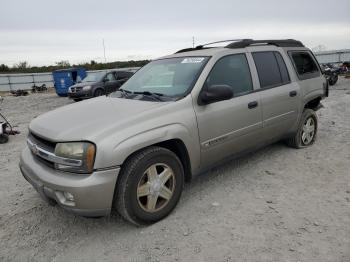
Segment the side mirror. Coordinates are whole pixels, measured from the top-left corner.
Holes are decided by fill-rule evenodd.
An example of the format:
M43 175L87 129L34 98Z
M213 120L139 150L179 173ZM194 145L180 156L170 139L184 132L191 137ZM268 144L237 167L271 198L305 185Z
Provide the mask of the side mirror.
M109 82L109 79L108 78L104 78L103 81L104 82Z
M232 89L230 86L226 85L213 85L208 88L207 89L202 91L199 96L198 103L200 105L204 105L217 102L219 101L228 100L232 98L234 94Z

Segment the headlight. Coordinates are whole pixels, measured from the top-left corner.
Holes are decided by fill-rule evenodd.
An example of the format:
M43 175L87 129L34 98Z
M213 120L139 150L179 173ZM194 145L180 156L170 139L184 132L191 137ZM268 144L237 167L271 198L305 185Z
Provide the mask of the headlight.
M87 142L70 142L68 143L57 143L55 149L55 155L65 159L64 164L60 163L55 163L55 168L61 170L70 172L83 173L91 173L93 170L96 149L94 144ZM77 161L75 160L80 160L81 164L77 165ZM72 160L71 162L72 164L68 163Z
M82 90L84 91L88 91L92 88L91 87L89 84L88 86L84 86Z

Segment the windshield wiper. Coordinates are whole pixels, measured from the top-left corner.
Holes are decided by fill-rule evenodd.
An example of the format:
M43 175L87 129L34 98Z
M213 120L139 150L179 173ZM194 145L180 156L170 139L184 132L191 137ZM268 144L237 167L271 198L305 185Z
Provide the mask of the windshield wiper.
M133 92L120 88L117 90L120 91L124 97L128 97L130 93L131 95Z
M153 98L159 101L163 101L164 100L160 98L163 96L164 96L164 94L155 92L146 91L138 92L140 91L136 91L132 93L135 94L141 94L145 96Z

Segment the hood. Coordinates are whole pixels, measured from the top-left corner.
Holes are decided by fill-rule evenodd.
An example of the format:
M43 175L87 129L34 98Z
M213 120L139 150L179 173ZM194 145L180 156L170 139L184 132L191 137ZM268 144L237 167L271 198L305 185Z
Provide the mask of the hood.
M53 141L61 142L66 141L80 141L85 140L94 142L98 142L99 139L103 139L104 134L111 129L118 131L144 120L149 118L149 114L154 115L156 110L172 102L153 102L102 96L96 98L64 106L39 116L32 121L29 126L30 131L38 135Z

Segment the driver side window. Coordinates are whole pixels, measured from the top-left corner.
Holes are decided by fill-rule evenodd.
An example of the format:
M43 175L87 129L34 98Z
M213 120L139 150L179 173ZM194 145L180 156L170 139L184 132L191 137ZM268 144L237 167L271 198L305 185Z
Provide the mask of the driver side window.
M245 54L237 54L233 55L226 56L217 61L210 73L206 81L206 84L208 87L214 85L227 85L232 88L234 93L234 97L246 94L253 90L253 87L251 75L248 63Z
M106 75L106 79L108 79L110 81L115 81L116 80L115 75L114 73L109 73Z

